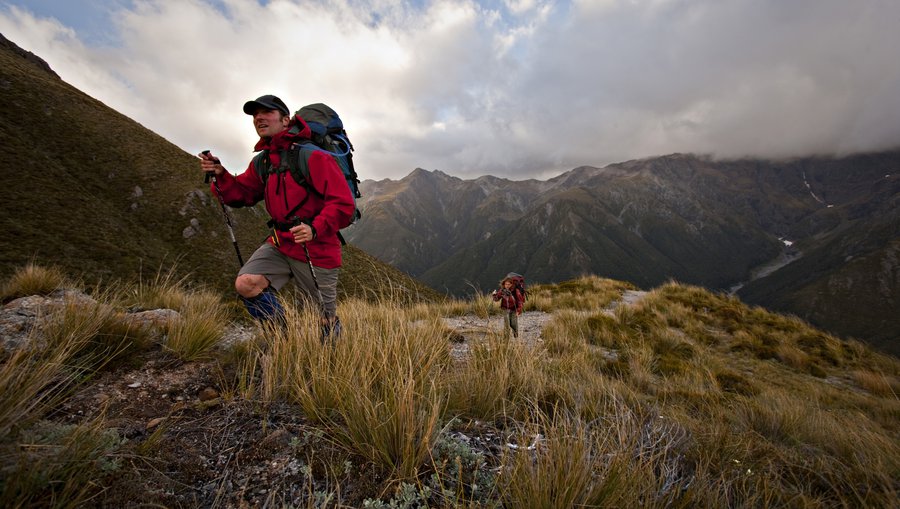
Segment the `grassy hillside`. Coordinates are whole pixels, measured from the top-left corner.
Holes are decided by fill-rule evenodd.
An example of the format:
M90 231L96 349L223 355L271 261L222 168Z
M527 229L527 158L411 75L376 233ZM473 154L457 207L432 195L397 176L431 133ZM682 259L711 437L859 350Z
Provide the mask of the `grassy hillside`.
M7 48L0 48L0 96L5 107L0 115L0 184L5 192L0 223L8 238L0 246L0 269L6 275L31 259L63 267L71 273L83 273L87 279L135 278L141 271L153 273L162 265L178 264L181 273L191 273L201 282L225 287L231 283L221 275L238 267L218 206L206 190L195 158L145 128L77 90ZM259 240L264 218L256 209L236 212L239 240L247 253ZM185 238L186 227L193 236Z
M534 285L520 323L526 330L539 321L539 335L512 340L502 330L496 305L486 297L435 304L349 299L339 305L345 334L335 343L321 344L315 314L291 312L286 329L252 332L241 340L221 340L249 326L214 304L218 296L171 284L119 288L88 299L73 292L49 311L24 347L5 350L0 371L0 500L6 506L124 506L143 504L171 507L691 507L894 507L900 470L900 363L859 343L843 341L806 324L697 287L669 283L644 293L620 281L586 277L553 285ZM61 284L61 272L35 269L7 281L2 288L6 296L51 292ZM143 327L135 327L130 308L152 309L164 302L177 313ZM444 318L465 319L468 328Z

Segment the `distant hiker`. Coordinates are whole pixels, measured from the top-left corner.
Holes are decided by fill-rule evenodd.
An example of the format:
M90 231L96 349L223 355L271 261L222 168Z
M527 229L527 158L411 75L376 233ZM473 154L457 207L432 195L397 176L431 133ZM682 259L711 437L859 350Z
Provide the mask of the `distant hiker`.
M492 292L493 301L499 301L501 309L505 310L507 314L507 323L512 331L513 337L518 338L518 323L517 316L522 313L525 296L515 283L514 278L508 276L501 281L499 289Z
M280 157L295 143L304 142L311 137L310 128L302 118L292 115L283 101L274 95L264 95L243 105L243 112L252 116L254 127L260 138L253 150L260 152L241 175L234 176L226 171L215 156L208 152L200 154L202 171L215 175L223 200L232 207L252 206L262 200L271 218L272 233L242 267L235 281L235 288L251 316L260 320L284 323L284 310L276 293L292 278L311 301L318 300L322 310L322 337L339 336L341 328L336 312L336 293L339 269L342 263L341 243L337 235L339 228L348 225L356 211L353 196L335 159L325 151L312 152L308 160L309 169L307 181L297 182ZM256 169L258 160L265 160L272 169L272 178L261 178ZM211 192L216 193L216 187L211 185Z

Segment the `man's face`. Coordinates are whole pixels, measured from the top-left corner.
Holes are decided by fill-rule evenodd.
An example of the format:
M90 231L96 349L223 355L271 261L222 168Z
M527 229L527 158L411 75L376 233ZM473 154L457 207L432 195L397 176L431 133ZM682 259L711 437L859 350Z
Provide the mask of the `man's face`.
M277 134L286 128L291 117L284 115L280 110L272 110L260 108L254 112L253 119L254 126L259 136L263 138L271 137Z

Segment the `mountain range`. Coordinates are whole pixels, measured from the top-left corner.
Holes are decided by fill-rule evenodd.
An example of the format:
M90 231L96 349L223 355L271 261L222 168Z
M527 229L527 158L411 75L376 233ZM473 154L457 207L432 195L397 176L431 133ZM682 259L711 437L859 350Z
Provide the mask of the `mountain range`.
M530 180L517 181L488 176L466 181L441 172L417 169L400 180L363 181L362 220L349 231L350 242L439 290L457 295L490 289L509 271L521 272L534 282L559 282L585 274L596 274L650 288L670 279L737 294L746 301L794 314L835 332L867 340L890 352L899 353L900 311L900 151L834 157L812 157L778 161L751 159L722 161L686 153L624 162L600 168L581 166L546 181Z

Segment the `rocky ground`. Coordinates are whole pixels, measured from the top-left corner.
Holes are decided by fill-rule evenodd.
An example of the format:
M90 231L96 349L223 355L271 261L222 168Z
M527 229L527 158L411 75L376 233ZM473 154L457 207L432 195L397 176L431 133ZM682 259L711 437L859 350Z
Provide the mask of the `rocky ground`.
M49 417L53 422L71 424L104 418L104 426L114 431L123 442L102 485L111 486L100 496L106 506L132 506L138 503L170 507L257 507L269 505L306 506L310 499L326 499L352 507L363 505L358 494L376 491L381 480L347 451L328 441L320 428L306 420L299 409L291 405L240 401L223 397L228 376L213 362L180 363L159 348L145 352L135 362L103 373L83 386ZM91 299L85 295L63 292L49 297L30 297L10 302L0 310L0 345L9 350L28 340L30 329L40 326L41 319L67 298ZM447 430L450 440L486 457L484 469L492 468L504 447L514 446L491 425L476 422ZM454 357L464 358L471 342L504 329L503 316L480 318L473 315L445 318L446 325L458 333L453 344ZM533 344L541 341L541 330L552 315L541 312L528 312L519 317L520 341ZM252 327L236 326L227 332L223 345L249 340L255 334ZM133 320L152 322L166 319L173 311L159 310L135 315ZM641 292L627 292L621 302L631 302L641 297Z

